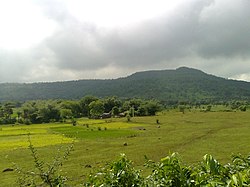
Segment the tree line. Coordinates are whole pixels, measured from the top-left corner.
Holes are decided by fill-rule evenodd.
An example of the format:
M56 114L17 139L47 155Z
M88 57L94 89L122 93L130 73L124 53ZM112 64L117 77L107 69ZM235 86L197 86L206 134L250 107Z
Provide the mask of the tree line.
M18 123L25 124L57 122L65 122L66 120L83 117L94 118L94 119L101 118L113 117L138 116L151 116L156 114L156 112L161 111L163 108L162 104L158 101L153 99L147 100L137 98L122 100L115 96L103 98L99 98L94 96L89 95L84 97L79 100L38 100L28 101L21 103L8 102L4 104L0 104L0 124L11 124Z
M0 124L12 124L16 123L27 124L39 123L60 122L64 122L68 120L74 121L75 118L86 117L95 119L113 117L123 117L127 116L129 121L130 117L139 116L153 116L158 112L166 108L179 109L183 114L185 110L193 108L208 112L211 111L212 105L222 105L226 107L228 111L246 111L250 104L246 101L234 100L226 102L227 101L216 102L218 103L199 101L200 102L182 101L178 101L166 104L164 101L160 101L153 99L148 100L139 98L123 99L114 96L103 98L99 98L95 96L89 95L77 100L37 100L27 101L22 103L18 102L7 102L0 104Z

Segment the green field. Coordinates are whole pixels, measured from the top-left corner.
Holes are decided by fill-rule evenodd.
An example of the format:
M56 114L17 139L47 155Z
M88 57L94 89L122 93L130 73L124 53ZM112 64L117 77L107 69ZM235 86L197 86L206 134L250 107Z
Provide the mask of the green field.
M228 162L232 153L239 153L246 155L250 153L250 112L202 112L194 111L183 114L175 111L167 111L152 117L135 117L128 123L125 118L120 118L104 120L99 120L79 119L76 126L61 123L55 124L24 125L4 126L0 126L0 171L12 167L12 161L24 168L33 168L33 163L32 158L28 149L28 134L30 134L31 140L34 145L38 150L38 154L46 161L51 161L60 147L65 147L74 140L74 150L63 166L63 173L69 177L69 185L74 186L81 183L86 175L93 170L118 157L120 153L125 153L129 159L134 161L135 166L142 166L145 161L144 155L153 160L157 161L171 152L179 152L184 162L190 164L200 161L203 155L207 153L212 155L222 163ZM10 172L5 172L0 175L1 186L15 186L16 173ZM91 168L86 168L85 165L91 165ZM161 123L156 125L156 119ZM123 145L127 142L127 146Z

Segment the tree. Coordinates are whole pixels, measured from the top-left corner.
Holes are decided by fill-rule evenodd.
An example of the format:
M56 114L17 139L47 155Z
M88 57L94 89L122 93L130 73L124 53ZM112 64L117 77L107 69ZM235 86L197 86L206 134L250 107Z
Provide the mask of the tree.
M15 107L9 103L7 103L4 105L3 112L4 110L4 115L6 120L10 120L11 116L13 113L13 109L11 108Z
M69 116L72 116L76 118L81 116L82 114L81 102L80 104L79 101L70 101L66 100L68 101L64 101L61 103L61 107L59 107L63 109L67 109L71 110L71 115Z
M136 116L135 115L135 111L134 107L131 107L129 111L129 113L131 116L132 117Z
M145 105L146 110L147 108L147 114L151 116L155 115L157 111L158 113L160 110L161 112L162 106L158 101L154 100L152 100L148 101Z
M105 99L104 99L103 103L104 101L104 112L108 112L107 113L111 111L112 111L113 107L118 106L116 107L120 107L121 105L121 100L120 100L116 97L112 96L114 97L109 97Z
M115 116L119 115L120 112L118 107L116 106L115 105L112 109L112 115Z
M92 101L89 105L90 113L90 117L95 118L99 117L100 115L104 113L104 103L100 100L95 100L97 101Z
M47 106L44 106L38 110L37 122L43 122L47 123L51 121L59 121L60 117L60 112L58 108L57 109L56 105L52 104L47 104L46 102Z
M206 110L208 112L210 112L212 107L212 105L207 105Z
M73 116L72 111L69 109L60 109L60 116L63 121L65 121L67 119L71 119Z
M16 118L12 118L11 116L13 113L13 109L15 106L11 104L13 103L7 103L5 104L3 105L5 106L0 106L0 123L3 124L12 124L16 122Z
M185 107L186 109L185 105L179 105L179 111L183 113L184 115L185 111Z
M137 108L139 109L136 111L136 115L141 116L146 116L147 114L147 109L145 105L143 105Z
M242 105L239 107L240 111L241 111L245 112L247 108L246 105Z
M91 102L99 100L98 99L97 97L88 95L88 96L83 97L80 101L80 105L82 113L83 116L88 117L90 116L90 110L89 106Z

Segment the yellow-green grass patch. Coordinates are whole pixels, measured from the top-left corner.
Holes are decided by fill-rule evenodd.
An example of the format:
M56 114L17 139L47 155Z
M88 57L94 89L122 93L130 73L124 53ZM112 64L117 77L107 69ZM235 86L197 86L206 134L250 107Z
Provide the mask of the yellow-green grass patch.
M36 135L30 135L31 140L33 145L36 147L40 147L59 144L65 143L69 143L73 141L73 139L59 134L38 134ZM28 138L29 137L24 135L22 136L9 136L8 138L4 137L0 137L0 150L3 150L10 149L8 150L22 148L27 148L29 145Z

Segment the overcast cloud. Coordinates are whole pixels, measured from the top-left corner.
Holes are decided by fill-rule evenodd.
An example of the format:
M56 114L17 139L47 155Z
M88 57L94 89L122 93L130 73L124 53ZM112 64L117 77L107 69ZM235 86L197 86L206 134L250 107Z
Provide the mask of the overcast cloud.
M86 0L25 0L21 1L15 0L0 0L0 82L24 82L53 81L79 79L114 78L125 76L137 71L157 69L171 69L186 66L200 69L208 73L223 77L250 81L250 0L179 0L174 3L169 0L135 1L107 0L105 4L94 0L90 1Z

